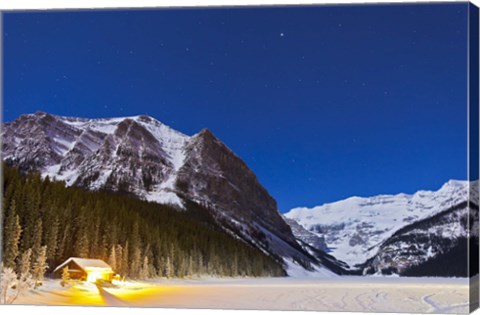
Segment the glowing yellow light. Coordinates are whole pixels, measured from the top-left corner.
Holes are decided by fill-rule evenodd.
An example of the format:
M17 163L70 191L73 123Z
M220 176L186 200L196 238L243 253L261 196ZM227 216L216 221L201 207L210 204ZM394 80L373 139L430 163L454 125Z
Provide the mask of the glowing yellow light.
M102 274L100 272L92 271L87 274L87 282L96 282L97 279L101 279L102 278Z
M87 282L95 283L98 279L109 280L110 280L111 277L110 277L113 273L111 269L105 268L101 268L91 267L85 269L87 273Z

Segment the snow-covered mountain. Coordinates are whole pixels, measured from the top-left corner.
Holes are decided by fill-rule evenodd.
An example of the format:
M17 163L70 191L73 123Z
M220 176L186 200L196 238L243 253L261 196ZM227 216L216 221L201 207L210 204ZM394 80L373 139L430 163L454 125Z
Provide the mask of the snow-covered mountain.
M104 119L89 119L58 116L40 112L21 116L14 121L3 125L3 158L6 163L19 167L23 171L38 171L45 177L65 181L67 185L73 185L92 190L102 189L129 194L145 200L176 205L180 209L188 209L189 202L195 202L208 209L211 215L223 230L259 249L278 260L284 259L285 263L301 265L310 270L317 261L298 244L289 227L278 212L276 202L259 182L247 165L210 131L206 129L192 136L185 135L148 116L140 116Z
M376 255L379 250L389 238L402 228L428 218L459 205L466 203L469 197L468 190L469 185L467 181L450 180L437 191L419 191L413 194L381 195L367 198L359 197L353 197L340 201L311 208L295 208L284 215L288 218L294 220L309 231L324 239L332 255L338 259L345 262L352 268L356 265L362 264L370 258ZM458 220L446 227L436 227L436 233L448 234L453 238L460 232L454 229L460 229L458 217L452 217L452 220ZM478 195L478 191L472 190L472 192ZM475 196L474 201L479 199Z
M451 180L436 191L419 191L414 194L382 195L367 198L355 197L312 208L294 208L283 217L278 212L276 202L244 162L210 131L205 129L192 136L185 135L148 116L101 119L89 119L58 116L40 112L21 116L14 121L4 124L2 130L3 160L25 172L38 171L43 176L90 190L105 190L127 194L149 201L175 205L181 211L194 211L199 204L223 231L257 248L282 264L288 273L305 276L340 274L379 273L400 273L421 275L426 272L424 266L435 266L436 262L448 259L459 253L463 256L470 222L478 222L478 189L468 190L469 182Z
M95 190L100 189L125 190L147 200L175 204L182 207L180 199L173 191L177 172L184 160L183 147L190 138L147 116L105 119L85 119L55 116L40 112L32 115L23 115L13 122L4 124L3 137L3 159L9 163L17 165L25 171L35 170L52 179L65 181L69 185L76 185Z

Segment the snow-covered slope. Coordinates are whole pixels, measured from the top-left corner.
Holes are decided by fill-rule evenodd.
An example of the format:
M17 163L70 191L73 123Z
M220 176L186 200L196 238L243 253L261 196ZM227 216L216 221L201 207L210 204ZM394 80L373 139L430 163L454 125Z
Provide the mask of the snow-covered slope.
M405 194L391 195L381 195L367 198L353 197L340 201L311 208L295 208L285 214L286 217L294 220L308 230L325 239L326 244L331 251L330 253L338 259L344 261L352 267L365 261L376 254L380 245L402 227L434 215L468 200L468 181L449 180L438 191L419 191L412 195Z
M338 275L324 266L316 266L311 270L307 270L302 266L294 261L289 259L285 259L286 269L288 276L299 279L302 278L325 278L338 277Z

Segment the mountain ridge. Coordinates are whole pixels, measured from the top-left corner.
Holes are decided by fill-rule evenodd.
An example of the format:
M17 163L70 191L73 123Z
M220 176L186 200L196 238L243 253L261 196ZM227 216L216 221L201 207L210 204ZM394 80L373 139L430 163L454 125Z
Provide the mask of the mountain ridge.
M285 260L297 263L310 270L317 261L298 244L289 226L283 219L278 211L276 202L241 158L207 128L203 129L192 136L188 136L171 128L152 117L143 115L137 116L91 119L59 116L41 112L21 116L12 122L5 123L2 130L4 161L25 171L39 171L43 177L48 176L52 179L65 181L68 186L75 186L91 190L104 190L132 195L144 200L173 205L186 211L185 201L190 200L211 209L213 216L226 231L267 253L287 266Z
M436 191L420 190L412 194L379 195L370 197L353 197L311 208L295 208L284 215L302 226L308 231L324 239L330 254L339 260L347 263L351 270L366 268L370 260L381 255L381 251L396 234L403 229L409 228L419 222L428 222L440 213L463 204L469 200L478 204L478 181L471 182L459 180L449 180ZM460 212L450 219L441 221L443 229L437 228L439 234L443 230L448 231L454 243L456 238L468 233L468 226L458 226L458 217L464 217L466 213ZM428 255L427 250L425 252L417 251L417 261L424 262L423 254ZM436 253L452 248L434 245ZM380 268L372 269L370 264L368 273L374 271L378 273ZM402 247L396 247L396 251L403 253ZM381 257L389 257L395 261L390 254ZM464 211L465 207L460 207L460 211ZM407 268L399 268L403 271ZM456 230L462 229L461 233Z

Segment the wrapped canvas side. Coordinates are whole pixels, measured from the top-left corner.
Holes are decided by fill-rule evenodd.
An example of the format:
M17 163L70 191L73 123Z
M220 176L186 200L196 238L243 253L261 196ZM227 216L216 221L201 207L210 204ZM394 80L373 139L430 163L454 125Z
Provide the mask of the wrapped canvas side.
M470 186L469 194L470 214L469 216L470 220L469 224L470 230L469 261L470 293L470 311L472 312L478 308L479 304L479 287L478 283L479 263L479 218L478 214L479 196L479 8L470 3L469 8L469 56L468 60L469 64L469 87L468 91L469 132L468 175Z

